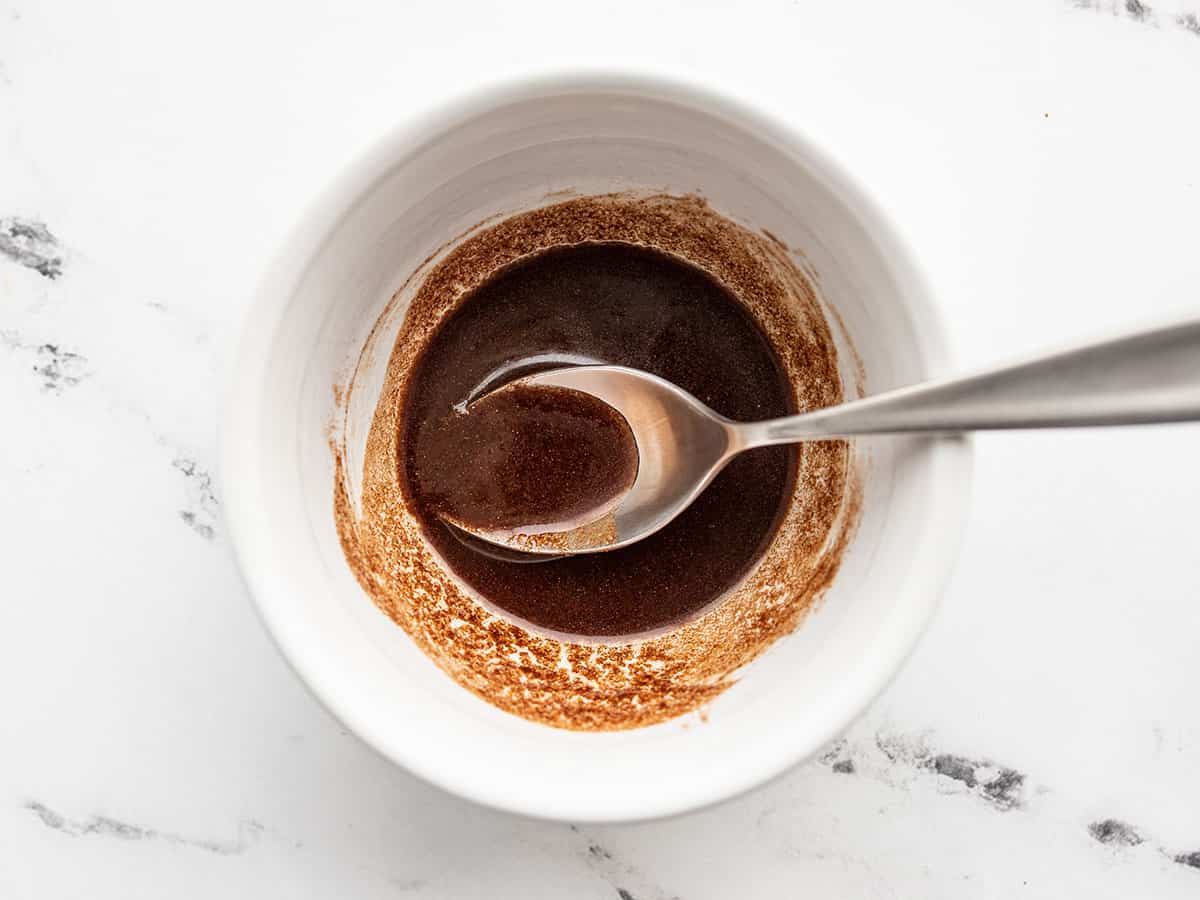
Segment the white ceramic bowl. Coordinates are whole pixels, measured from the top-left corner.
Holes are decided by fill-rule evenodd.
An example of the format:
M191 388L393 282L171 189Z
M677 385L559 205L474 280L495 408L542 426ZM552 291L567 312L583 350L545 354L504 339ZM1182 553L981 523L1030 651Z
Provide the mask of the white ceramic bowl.
M292 666L333 714L385 756L445 789L495 807L537 816L584 821L634 820L693 810L758 785L817 752L855 718L896 672L930 619L956 555L968 501L969 445L962 440L890 439L859 443L868 465L861 524L832 589L801 627L754 662L707 711L707 721L674 722L619 733L574 733L541 726L501 712L448 679L362 592L343 559L332 516L333 466L325 432L333 412L332 386L358 352L390 296L428 253L489 215L519 211L545 202L546 193L569 188L586 194L638 187L702 193L718 211L773 234L802 251L817 276L823 300L839 313L863 361L870 393L943 373L947 352L926 283L895 229L842 170L805 138L741 104L685 85L640 76L547 77L484 91L402 127L340 174L295 228L264 278L245 327L226 416L221 473L229 526L244 573L264 621ZM373 396L368 377L351 413L351 445L369 417Z

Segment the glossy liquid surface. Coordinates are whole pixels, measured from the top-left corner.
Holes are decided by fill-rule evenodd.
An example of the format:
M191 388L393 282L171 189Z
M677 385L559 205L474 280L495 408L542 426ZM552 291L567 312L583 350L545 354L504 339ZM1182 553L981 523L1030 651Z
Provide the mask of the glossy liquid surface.
M461 544L438 516L439 497L424 476L445 450L443 429L448 416L498 372L521 373L521 361L579 359L640 368L676 383L725 417L749 421L793 413L790 389L772 347L743 304L710 274L673 256L629 243L595 243L549 249L502 271L474 291L440 324L420 356L404 398L399 438L400 482L436 550L457 575L490 603L535 626L570 635L608 637L646 633L689 619L738 582L755 563L772 538L794 484L797 457L790 447L763 448L738 456L682 515L650 538L623 549L533 564L503 562Z

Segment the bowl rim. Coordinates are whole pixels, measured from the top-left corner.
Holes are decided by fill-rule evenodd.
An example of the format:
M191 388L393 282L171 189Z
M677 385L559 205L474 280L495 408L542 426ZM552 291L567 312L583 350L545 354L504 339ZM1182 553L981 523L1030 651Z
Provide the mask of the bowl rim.
M670 101L720 117L802 157L859 221L866 223L890 267L914 288L905 306L916 322L920 351L931 376L947 373L951 358L939 307L926 275L893 221L835 159L784 119L758 110L752 103L698 79L627 67L616 68L574 68L544 70L505 79L436 103L404 119L350 159L320 190L279 242L256 287L228 367L223 406L219 477L230 544L259 618L286 662L313 696L335 718L386 759L444 790L493 808L537 818L600 823L658 819L701 809L728 800L782 776L844 731L885 688L912 653L936 611L959 554L970 504L972 441L965 436L931 439L925 447L933 462L934 498L929 526L945 536L936 554L926 554L918 592L909 586L903 628L894 628L864 663L840 716L805 746L782 748L767 767L727 772L722 778L696 779L691 795L655 802L653 795L606 810L581 809L567 797L499 790L467 782L391 738L388 731L346 709L335 687L325 683L307 660L306 648L288 634L288 597L273 589L275 561L260 537L261 514L254 498L257 483L253 414L258 405L269 355L260 351L272 343L295 288L305 274L317 249L354 201L388 168L455 126L498 106L566 94L618 94L642 99Z

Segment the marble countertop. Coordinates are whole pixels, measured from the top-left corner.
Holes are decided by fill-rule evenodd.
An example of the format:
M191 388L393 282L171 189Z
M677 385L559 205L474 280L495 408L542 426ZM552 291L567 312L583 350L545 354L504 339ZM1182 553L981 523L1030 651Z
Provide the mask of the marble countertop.
M556 3L212 2L184 9L149 1L0 0L0 411L7 426L0 450L0 532L5 550L0 655L5 711L0 728L0 897L13 898L387 897L666 900L670 898L1200 896L1200 473L1200 427L979 437L973 510L961 562L937 620L897 681L826 755L760 790L700 814L630 827L581 827L516 819L448 796L386 763L330 720L286 668L254 615L230 553L214 474L222 377L260 264L329 174L398 119L451 93L536 64L652 64L741 92L794 121L848 165L903 225L933 275L961 363L975 366L1067 340L1196 312L1200 304L1200 3L1190 0L738 4L650 0L576 9Z

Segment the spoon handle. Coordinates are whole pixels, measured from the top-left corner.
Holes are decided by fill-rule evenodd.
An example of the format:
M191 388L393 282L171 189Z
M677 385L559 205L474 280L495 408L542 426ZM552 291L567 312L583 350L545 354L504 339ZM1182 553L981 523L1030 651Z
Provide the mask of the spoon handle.
M911 432L956 432L982 430L1127 425L1200 420L1200 324L1199 320L1144 332L962 377L912 386L801 415L737 426L743 448L816 438Z

